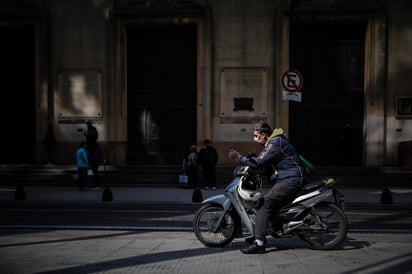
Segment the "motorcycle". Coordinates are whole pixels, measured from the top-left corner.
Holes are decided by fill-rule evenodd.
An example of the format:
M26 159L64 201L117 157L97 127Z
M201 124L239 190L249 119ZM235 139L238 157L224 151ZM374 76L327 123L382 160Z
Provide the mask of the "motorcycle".
M333 187L339 180L329 177L318 181L306 184L286 201L286 204L271 217L267 230L267 234L277 238L291 237L297 235L307 248L319 250L329 250L338 248L346 238L348 227L348 221L345 214L344 195ZM195 214L193 222L193 229L198 240L208 247L222 247L232 242L235 237L242 237L243 227L254 236L255 216L258 202L261 196L262 177L259 173L246 166L237 166L234 172L235 177L225 189L224 193L209 198L203 201L203 205Z

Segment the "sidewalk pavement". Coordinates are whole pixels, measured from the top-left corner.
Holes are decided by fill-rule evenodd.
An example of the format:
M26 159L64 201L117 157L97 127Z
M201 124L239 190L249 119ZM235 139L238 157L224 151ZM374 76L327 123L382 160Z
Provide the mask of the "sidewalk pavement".
M244 239L236 239L227 246L220 248L206 247L198 241L192 232L160 232L73 230L23 231L13 231L1 230L0 237L0 273L16 274L53 273L129 273L152 274L248 274L252 273L313 274L334 274L411 273L412 265L412 244L410 235L358 234L349 234L343 246L337 250L323 251L306 249L297 237L285 239L269 239L266 254L244 255L238 250L245 247Z
M193 189L184 189L177 186L147 187L149 186L114 186L110 187L113 197L113 201L103 201L103 195L104 187L97 190L91 189L84 191L79 191L77 186L28 186L23 188L25 195L24 202L43 203L98 203L102 202L115 203L162 203L179 204L192 203L192 199ZM383 189L378 187L362 186L337 186L335 187L345 195L345 203L349 205L380 205ZM412 206L412 186L410 187L389 187L393 200L393 205ZM0 203L15 201L15 196L17 189L9 186L5 187L0 187ZM223 193L225 188L219 187L215 190L208 190L202 189L202 193L203 199ZM267 187L262 190L267 192Z

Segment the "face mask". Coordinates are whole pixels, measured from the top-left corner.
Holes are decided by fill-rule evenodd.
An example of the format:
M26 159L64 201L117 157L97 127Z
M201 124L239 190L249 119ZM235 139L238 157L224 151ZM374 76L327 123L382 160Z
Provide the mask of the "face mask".
M256 136L254 136L254 142L255 142L259 144L263 144L264 140L258 140L260 139Z

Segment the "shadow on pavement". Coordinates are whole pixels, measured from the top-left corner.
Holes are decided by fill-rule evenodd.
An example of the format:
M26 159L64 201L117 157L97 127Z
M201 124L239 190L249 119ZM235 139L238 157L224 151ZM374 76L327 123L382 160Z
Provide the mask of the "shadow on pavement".
M109 237L111 238L116 237L130 235L139 234L144 232L142 231L128 231L130 232L115 233L105 234L92 236L80 237L71 238L57 239L46 241L27 242L23 243L5 244L0 244L0 248L6 247L27 246L33 245L48 244L52 243L69 242L75 241L92 240L103 239ZM27 230L27 232L32 233L34 232L31 230ZM51 230L47 230L48 233ZM2 232L1 235L5 235ZM17 234L18 233L13 233L13 234Z

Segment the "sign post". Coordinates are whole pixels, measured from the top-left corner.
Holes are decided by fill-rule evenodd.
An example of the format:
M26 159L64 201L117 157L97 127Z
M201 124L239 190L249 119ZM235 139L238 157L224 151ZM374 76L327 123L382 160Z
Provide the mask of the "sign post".
M300 91L303 85L303 78L300 72L296 70L288 70L283 73L281 77L281 83L283 90L282 89L283 98L284 100L288 100L300 102L302 101L302 95Z

